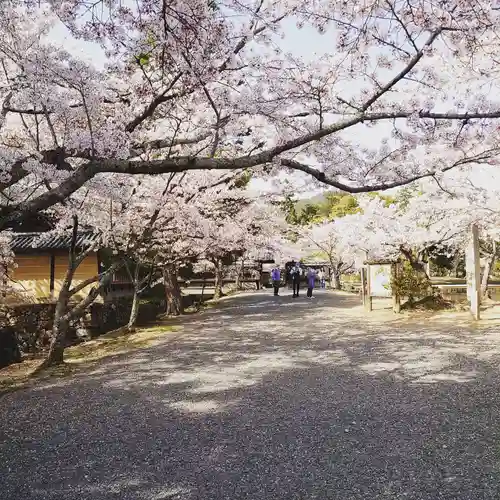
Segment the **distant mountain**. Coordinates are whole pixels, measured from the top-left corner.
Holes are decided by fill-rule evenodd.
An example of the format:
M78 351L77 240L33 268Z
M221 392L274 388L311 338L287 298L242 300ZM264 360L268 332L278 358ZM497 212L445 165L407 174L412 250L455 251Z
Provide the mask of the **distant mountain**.
M300 199L295 203L295 207L298 212L299 212L307 206L305 205L314 204L314 205L324 203L326 200L326 194L329 192L325 192L314 196L315 197ZM332 189L331 193L336 193Z

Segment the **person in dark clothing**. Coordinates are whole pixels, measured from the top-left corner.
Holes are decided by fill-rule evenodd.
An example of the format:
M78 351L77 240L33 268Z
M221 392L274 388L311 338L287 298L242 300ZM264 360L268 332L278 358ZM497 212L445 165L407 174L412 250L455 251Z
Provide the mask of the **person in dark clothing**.
M298 297L299 295L300 286L301 272L300 265L296 264L292 267L291 272L291 273L293 292L293 297Z

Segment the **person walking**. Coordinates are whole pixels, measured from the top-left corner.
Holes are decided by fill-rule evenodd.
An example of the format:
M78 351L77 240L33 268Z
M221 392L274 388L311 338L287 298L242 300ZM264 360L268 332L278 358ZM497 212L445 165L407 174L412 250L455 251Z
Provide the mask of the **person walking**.
M318 274L318 277L320 281L320 287L321 289L325 289L326 285L325 278L325 274L323 269L321 269Z
M292 280L293 293L293 297L298 297L300 288L301 270L300 266L298 263L294 263L292 268L290 272Z
M274 289L274 296L278 296L279 292L281 277L280 268L276 267L272 269L271 276L272 281Z
M307 278L308 283L307 296L308 298L312 298L312 293L315 286L316 274L316 272L311 268L308 269Z

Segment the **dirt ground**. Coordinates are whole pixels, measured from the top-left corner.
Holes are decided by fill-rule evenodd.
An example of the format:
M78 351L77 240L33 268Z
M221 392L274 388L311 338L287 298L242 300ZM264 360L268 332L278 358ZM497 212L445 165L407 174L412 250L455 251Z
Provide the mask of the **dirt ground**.
M80 364L77 371L35 382L26 388L4 394L0 400L0 492L11 500L131 499L158 500L312 499L369 500L498 500L500 488L500 428L496 423L500 407L500 334L498 310L488 310L479 324L470 320L467 312L394 316L380 300L371 314L365 313L356 296L318 291L314 299L271 296L273 292L265 291L230 298L217 307L180 320L178 330L156 339L154 345Z

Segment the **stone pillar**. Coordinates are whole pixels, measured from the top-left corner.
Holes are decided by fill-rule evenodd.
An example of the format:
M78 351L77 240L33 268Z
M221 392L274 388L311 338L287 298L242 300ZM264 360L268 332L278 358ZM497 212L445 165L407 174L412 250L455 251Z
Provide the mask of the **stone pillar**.
M480 319L480 278L480 260L479 247L478 228L474 223L471 227L469 241L466 251L466 265L467 287L467 296L470 303L470 310L473 317L476 321Z
M401 299L397 291L393 287L392 291L393 307L393 312L397 314L401 313ZM398 262L391 265L391 269L392 279L393 281L397 281L399 275L400 269L400 265Z
M373 309L373 302L371 294L370 277L370 265L366 265L366 289L365 308L366 310L371 312Z
M363 267L361 267L360 270L361 288L361 292L362 302L363 306L366 306L366 269Z

